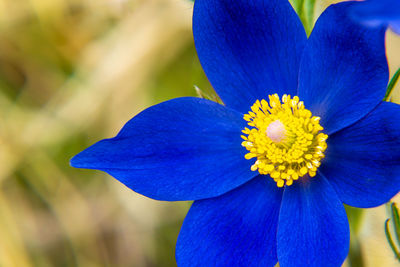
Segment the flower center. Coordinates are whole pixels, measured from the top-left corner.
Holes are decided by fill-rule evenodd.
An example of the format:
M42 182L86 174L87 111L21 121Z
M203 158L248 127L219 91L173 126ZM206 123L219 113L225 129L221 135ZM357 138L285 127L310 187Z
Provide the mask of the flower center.
M283 95L281 103L278 94L269 95L269 103L265 100L257 100L253 105L250 112L244 115L244 118L252 129L246 128L242 131L245 135L240 136L245 140L241 144L250 152L245 155L246 159L258 158L251 168L252 172L258 170L259 174L268 175L276 182L278 187L289 186L293 184L293 181L308 174L310 177L314 177L324 155L323 153L327 147L326 141L328 135L319 132L324 129L319 123L320 118L312 115L310 111L304 108L304 104L297 96Z

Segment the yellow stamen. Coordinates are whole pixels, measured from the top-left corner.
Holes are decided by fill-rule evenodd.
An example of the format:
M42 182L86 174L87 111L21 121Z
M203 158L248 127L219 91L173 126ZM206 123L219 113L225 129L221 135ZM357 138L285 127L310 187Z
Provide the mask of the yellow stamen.
M309 110L305 109L304 104L297 96L283 95L281 103L278 94L269 95L269 103L265 100L257 100L253 105L250 112L244 115L244 118L250 127L243 130L244 135L240 136L245 140L241 144L250 152L245 155L246 159L256 158L256 162L251 167L252 172L258 170L259 174L268 175L276 182L278 187L289 186L293 184L293 181L308 174L310 177L314 177L324 155L327 145L325 141L329 137L325 134L320 132L324 128L319 124L320 118L313 116Z

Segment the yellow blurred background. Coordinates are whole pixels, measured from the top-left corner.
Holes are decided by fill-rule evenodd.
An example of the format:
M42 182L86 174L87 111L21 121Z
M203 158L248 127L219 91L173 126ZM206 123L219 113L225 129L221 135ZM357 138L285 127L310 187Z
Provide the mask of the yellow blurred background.
M74 169L69 166L69 159L75 154L98 140L114 136L129 119L148 106L174 97L196 95L194 84L207 92L212 91L198 61L193 44L191 29L192 1L185 0L0 0L0 267L54 266L175 266L174 249L179 229L190 203L182 202L169 203L155 201L137 194L102 172ZM360 232L360 239L365 266L396 266L396 261L385 239L383 224L387 217L385 206L366 210ZM388 58L392 75L400 66L400 37L388 32L387 41ZM398 84L392 100L400 102L400 84ZM327 6L327 2L318 2L318 14Z

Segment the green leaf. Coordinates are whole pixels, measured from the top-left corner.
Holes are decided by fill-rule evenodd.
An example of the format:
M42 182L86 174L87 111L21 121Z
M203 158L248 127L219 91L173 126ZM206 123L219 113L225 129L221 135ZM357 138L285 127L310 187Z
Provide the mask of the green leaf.
M383 101L390 101L390 97L393 90L400 76L400 67L393 76L388 85L386 93L384 97Z

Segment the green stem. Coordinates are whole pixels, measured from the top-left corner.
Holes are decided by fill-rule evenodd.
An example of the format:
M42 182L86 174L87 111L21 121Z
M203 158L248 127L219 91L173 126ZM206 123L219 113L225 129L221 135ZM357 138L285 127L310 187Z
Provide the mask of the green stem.
M354 267L360 267L364 266L364 260L362 251L362 247L358 237L362 224L364 211L361 209L345 205L346 212L348 217L350 228L350 248L348 256L349 266Z
M362 250L361 245L359 241L355 235L354 234L351 238L349 255L348 256L349 265L352 267L362 267L365 265L362 253Z
M390 233L389 225L390 219L387 219L385 222L385 233L390 246L395 255L398 260L400 260L400 254L394 243Z
M393 202L391 205L391 208L393 221L395 233L396 235L397 243L400 244L400 222L399 211L397 207L396 203Z
M393 76L388 85L386 93L384 97L383 101L388 101L390 100L390 96L400 76L400 67Z

